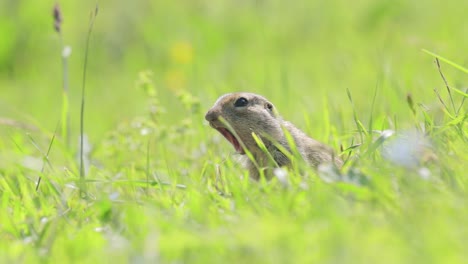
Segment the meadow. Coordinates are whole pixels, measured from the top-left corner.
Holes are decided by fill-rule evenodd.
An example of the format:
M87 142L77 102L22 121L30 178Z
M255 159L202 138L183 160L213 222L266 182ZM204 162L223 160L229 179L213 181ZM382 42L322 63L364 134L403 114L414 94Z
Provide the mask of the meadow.
M343 1L203 1L99 1L62 1L54 16L55 1L0 1L0 263L410 263L466 263L468 256L468 94L468 1L363 0L350 3ZM282 177L254 182L237 162L233 147L204 121L204 114L221 94L236 91L246 91L262 94L272 101L283 117L292 122L312 137L333 147L346 163L340 172L326 168L316 172L298 161L298 167Z

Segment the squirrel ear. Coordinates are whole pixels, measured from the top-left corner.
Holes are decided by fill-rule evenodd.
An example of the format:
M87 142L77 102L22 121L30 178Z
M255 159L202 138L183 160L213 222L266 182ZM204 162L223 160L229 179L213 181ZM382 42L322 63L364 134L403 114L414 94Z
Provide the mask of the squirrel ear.
M271 115L275 117L277 116L277 112L272 103L268 102L266 102L265 105L265 109L270 112Z

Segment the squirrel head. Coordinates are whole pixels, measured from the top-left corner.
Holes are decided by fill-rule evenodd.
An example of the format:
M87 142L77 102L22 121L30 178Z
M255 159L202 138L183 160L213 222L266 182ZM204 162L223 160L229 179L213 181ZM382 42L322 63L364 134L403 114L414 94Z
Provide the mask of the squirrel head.
M268 142L268 138L278 139L282 135L281 120L273 104L263 97L256 94L242 92L240 93L232 93L221 96L215 103L213 107L206 113L205 118L210 124L214 128L220 132L234 147L237 152L241 154L245 154L245 148L252 152L256 152L258 147L252 135L253 132L265 142Z

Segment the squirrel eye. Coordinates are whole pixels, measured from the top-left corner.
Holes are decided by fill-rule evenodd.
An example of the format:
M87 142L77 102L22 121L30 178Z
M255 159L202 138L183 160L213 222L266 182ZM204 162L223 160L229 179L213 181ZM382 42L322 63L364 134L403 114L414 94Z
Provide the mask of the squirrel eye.
M247 105L248 104L248 100L246 99L247 98L241 97L235 101L234 106L237 107L243 107Z
M273 109L273 105L271 103L267 103L266 106L267 109L271 111Z

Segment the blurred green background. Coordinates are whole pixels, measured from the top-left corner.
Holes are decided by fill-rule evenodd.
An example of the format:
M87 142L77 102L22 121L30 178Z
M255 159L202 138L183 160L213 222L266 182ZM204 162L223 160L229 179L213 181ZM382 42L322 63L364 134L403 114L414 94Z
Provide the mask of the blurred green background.
M304 122L302 113L307 112L313 117L322 118L321 110L327 98L331 108L343 113L344 124L352 124L352 116L347 114L350 106L345 89L351 90L358 114L365 115L370 111L372 95L377 87L378 93L376 111L404 120L409 112L405 99L407 93L412 93L416 101L430 104L436 101L432 90L443 85L432 58L420 50L424 48L442 55L466 66L468 62L468 21L466 17L468 1L356 1L352 3L344 1L100 1L98 14L90 43L86 104L86 133L94 140L98 140L118 122L145 111L145 94L135 86L139 71L152 70L161 102L169 112L165 117L169 121L182 118L182 108L174 97L174 90L186 90L200 98L203 109L207 109L220 94L233 91L249 91L261 93L274 102L285 117L296 122ZM0 6L0 116L33 121L52 132L60 118L62 95L62 74L60 38L53 28L52 9L56 1L24 1L2 0ZM62 28L64 44L72 47L72 53L69 59L72 123L72 128L77 137L85 44L90 15L94 9L96 1L60 1L63 18ZM446 66L446 71L452 80L460 80L461 73Z

